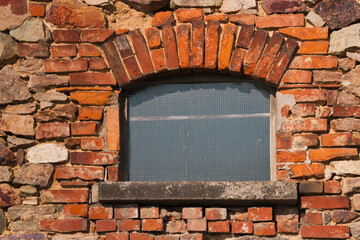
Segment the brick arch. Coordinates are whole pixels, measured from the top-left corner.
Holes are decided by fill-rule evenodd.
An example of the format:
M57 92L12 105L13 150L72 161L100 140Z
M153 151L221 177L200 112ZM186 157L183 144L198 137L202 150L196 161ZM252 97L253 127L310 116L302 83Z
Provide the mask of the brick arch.
M197 71L229 73L238 76L244 76L261 80L272 86L278 86L284 73L287 69L298 46L297 42L290 38L285 39L283 35L275 31L271 37L268 31L257 29L250 25L243 25L239 26L229 23L221 25L219 21L209 21L197 20L190 23L172 24L168 23L158 28L154 27L145 29L145 37L139 28L119 35L103 43L102 47L108 62L116 80L120 87L127 86L131 81L151 78L169 72L180 72Z

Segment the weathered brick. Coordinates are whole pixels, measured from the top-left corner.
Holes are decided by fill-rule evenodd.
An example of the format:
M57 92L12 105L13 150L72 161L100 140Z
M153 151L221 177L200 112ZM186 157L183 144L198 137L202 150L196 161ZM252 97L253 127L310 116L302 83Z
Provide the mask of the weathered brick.
M145 206L140 208L140 218L159 218L160 214L159 216L159 207L155 206Z
M306 213L301 219L301 224L306 225L322 225L322 213L320 212L306 212Z
M333 130L338 132L341 131L357 131L360 127L360 119L348 118L343 118L341 119L336 119L332 120L330 125Z
M273 28L292 27L300 27L304 26L304 15L302 14L273 14L275 15L260 16L256 18L256 27L261 28Z
M299 232L299 224L298 220L287 220L285 221L281 221L277 222L277 232L280 233L287 233L294 234Z
M354 194L353 197L352 202L353 210L358 211L360 211L360 194Z
M236 25L235 25L228 23L229 24L225 24L222 33L222 38L220 44L218 63L218 67L219 71L228 71L228 69L232 52L233 47L236 35L237 29Z
M350 237L349 228L349 226L301 226L301 236L304 238L322 238L341 239L346 239Z
M110 166L108 167L107 168L107 181L112 182L116 182L120 180L120 178L119 167L117 166Z
M182 210L182 218L185 219L200 219L204 216L203 215L202 207L184 207Z
M154 69L149 53L145 40L140 30L136 29L137 30L130 31L129 35L132 42L133 47L138 60L139 60L140 66L144 75L146 75L154 72ZM164 47L165 45L165 40L164 42Z
M149 48L152 49L161 47L161 41L160 30L154 27L149 27L151 28L146 28L145 31L146 36Z
M292 143L291 134L287 133L282 133L278 132L276 135L277 145L277 149L290 149L292 147Z
M112 86L116 85L116 82L114 78L111 73L106 73L93 72L89 73L70 73L69 78L70 85L74 86L79 85L77 86L87 85L91 85L89 86L96 85L112 85Z
M298 119L288 119L284 120L282 128L283 130L291 132L322 132L327 131L327 127L328 127L327 123L327 119L313 118L300 118Z
M71 152L70 155L70 160L72 164L96 165L108 165L117 164L118 162L118 155L117 153L105 152Z
M52 33L54 40L56 43L65 42L80 42L80 35L78 31L74 30L54 30Z
M335 56L331 56L311 55L306 55L301 56L297 56L295 57L290 65L290 68L301 69L328 69L337 67L337 57Z
M205 232L207 229L207 223L206 219L188 219L187 222L187 229L188 231Z
M130 240L154 240L154 236L146 233L142 233L134 232L130 234Z
M205 47L205 63L204 68L208 70L215 70L217 66L218 56L220 33L221 28L220 27L220 23L217 21L212 21L207 24L206 28Z
M119 116L119 108L115 108L113 107L107 109L107 113L106 118L107 116L106 122L107 120L107 141L108 149L111 151L116 151L120 150L120 128L119 123L120 125Z
M347 106L335 105L333 108L333 117L353 117L360 118L360 106Z
M130 79L130 80L134 80L138 79L142 77L142 74L137 62L134 56L131 56L123 60L124 64L127 70L128 75Z
M89 193L88 189L63 189L59 190L45 190L41 191L41 202L44 203L83 203L87 202L88 197Z
M237 41L236 45L237 47L246 48L246 50L249 46L253 37L253 35L255 30L256 29L252 26L243 25L241 28Z
M22 57L49 57L50 53L49 52L49 47L48 43L44 42L36 43L31 43L21 42L19 43L18 44L19 52L19 56Z
M162 31L163 44L165 55L167 68L170 72L171 71L179 69L179 63L177 49L176 38L175 33L173 28L170 24L163 26Z
M164 226L163 219L143 219L141 224L142 226L142 231L157 232L162 232L164 228Z
M71 123L71 134L72 136L89 135L96 135L97 131L96 130L96 122L78 122L76 123Z
M176 35L178 47L179 55L179 62L181 69L185 70L190 68L190 29L189 25L183 24L176 27Z
M179 23L192 22L196 20L202 20L203 18L203 13L202 9L198 8L192 8L190 9L179 9L175 11L175 16L176 16Z
M140 220L128 219L121 219L117 221L118 231L140 231Z
M116 205L114 209L115 218L117 219L132 218L138 218L139 215L138 210L138 206L136 205Z
M257 222L262 221L272 221L273 219L273 215L272 217L273 211L271 207L251 207L253 208L248 208L248 215L249 221Z
M299 192L302 194L319 194L323 193L323 182L319 181L310 181L308 182L301 182L299 186Z
M229 221L209 221L208 224L208 232L211 233L226 233L230 232L230 226Z
M128 240L129 238L129 233L125 232L120 232L122 233L106 233L105 236L105 240ZM139 233L131 233L134 234L141 234ZM141 240L140 237L139 239L135 239L137 240Z
M40 230L44 231L57 232L67 233L76 232L83 232L87 231L88 223L86 219L80 219L82 218L78 219L64 219L44 220L40 220L39 224Z
M306 42L301 42L299 50L296 52L299 54L327 54L328 52L329 42L327 41L304 41Z
M81 140L81 149L84 150L93 150L91 151L103 150L104 146L104 138L100 137L82 137Z
M292 27L290 28L283 28L279 29L279 32L292 37L297 38L301 40L312 40L327 39L328 37L328 28L324 27L315 27L311 28L299 27Z
M166 11L162 12L156 12L152 20L152 21L151 25L154 27L161 27L167 24L174 24L175 22L174 16L172 11Z
M227 217L227 209L225 208L206 208L205 211L205 215L207 220L225 220Z
M232 233L235 234L252 234L253 232L253 224L252 222L242 221L235 221L231 223Z
M103 42L113 35L114 35L115 31L112 29L84 29L86 30L82 30L81 33L80 37L82 42L90 42L94 43L99 42Z
M298 150L296 151L277 151L277 161L278 163L287 162L304 162L306 159L306 151L304 150Z
M78 178L84 180L103 180L104 178L104 168L102 167L88 166L71 166L57 165L55 168L55 178L58 179L73 179Z
M295 165L291 166L291 172L290 170L291 178L306 178L311 177L320 178L324 176L324 165L322 164L315 163L313 164L305 164Z
M77 50L76 45L55 45L57 46L52 46L51 49L52 57L73 57L77 55Z
M242 68L244 59L247 51L244 49L237 47L234 51L232 57L229 68L230 73L234 75L241 75Z
M308 196L304 197L301 197L301 208L322 209L328 209L349 208L349 198L345 196Z
M115 43L119 51L122 58L124 59L130 56L134 55L134 53L126 36L127 35L119 35L121 36L117 36L114 40L114 44Z
M101 107L83 106L82 105L79 109L79 120L101 120L102 118L102 114L103 108Z
M69 125L68 123L56 122L51 122L49 123L40 123L36 129L36 139L45 139L62 138L70 136L70 130Z
M186 231L186 224L184 220L174 220L172 221L168 221L166 225L166 232L171 233L185 233Z
M105 205L97 204L95 205L90 205L89 208L89 219L112 219L113 217L113 209L111 205Z
M152 59L156 72L162 72L166 70L166 65L164 53L165 54L163 47L159 49L155 49L151 51L151 55Z
M64 139L64 143L67 148L71 149L75 149L79 147L80 147L81 138L80 140L80 138L76 138L71 137Z
M254 74L255 68L258 61L260 57L268 37L268 33L262 29L258 29L255 33L253 39L250 44L249 49L244 60L244 73L251 76Z
M34 17L42 17L46 14L45 13L46 4L43 3L31 2L29 4L29 9L28 9L30 14Z
M319 84L337 84L342 82L342 74L338 72L324 71L313 71L313 75L314 83Z
M282 79L282 83L303 83L307 84L311 83L312 79L312 73L311 71L295 70L287 70Z
M294 89L292 90L283 90L279 92L282 94L289 94L294 96L297 103L302 102L310 102L321 103L325 103L327 98L326 97L326 91L322 89Z
M45 72L49 73L66 72L71 72L86 71L88 67L88 63L87 59L76 59L72 60L64 59L47 59L49 60L45 60Z
M96 232L112 232L116 231L117 226L116 224L116 220L97 220L96 222L95 229L96 227Z
M330 181L325 181L324 184L324 193L329 194L341 194L341 187L339 182L334 180Z
M275 223L273 222L262 222L258 223L254 223L254 235L261 236L272 236L276 234Z
M222 23L224 23L228 22L228 16L225 14L219 13L216 13L207 15L206 14L205 21L209 22L214 21L218 21Z
M92 70L103 70L108 68L107 64L106 63L103 58L97 57L93 57L95 58L91 58L87 61L89 61L89 69Z
M320 137L321 141L321 146L327 146L331 147L340 146L354 145L354 141L352 133L331 133L329 134L325 134Z
M204 66L204 54L205 36L205 32L204 21L195 21L193 22L192 23L192 30L191 51L191 55L190 64L192 69L202 69Z
M100 54L96 46L96 45L88 43L78 44L78 51L80 56L85 57L96 57L100 56Z
M85 217L85 219L88 215L88 205L86 204L65 204L64 206L63 204L63 209L62 213L66 216L73 217Z
M229 15L228 18L231 23L233 23L241 25L255 25L255 17L254 15L246 14L231 14L233 15Z
M338 159L348 159L353 158L358 156L358 152L356 148L323 148L321 149L310 149L309 152L309 159L312 161L317 162L321 162Z
M297 103L291 110L292 114L290 115L293 117L315 117L316 108L315 104L309 103Z

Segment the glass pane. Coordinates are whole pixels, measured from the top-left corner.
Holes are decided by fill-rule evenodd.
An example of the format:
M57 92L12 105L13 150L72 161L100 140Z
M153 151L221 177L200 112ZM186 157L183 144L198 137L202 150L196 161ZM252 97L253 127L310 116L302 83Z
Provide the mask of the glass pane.
M219 83L166 84L142 86L129 91L129 181L137 181L243 181L270 180L270 89L266 84L255 82Z

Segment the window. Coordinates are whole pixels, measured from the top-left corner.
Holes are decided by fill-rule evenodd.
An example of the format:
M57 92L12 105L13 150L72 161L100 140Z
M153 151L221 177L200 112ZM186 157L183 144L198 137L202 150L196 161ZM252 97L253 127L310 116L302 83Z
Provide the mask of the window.
M127 115L126 160L123 164L125 179L132 181L152 181L156 182L167 181L267 181L271 179L271 137L272 93L272 89L265 84L254 80L241 79L222 75L186 75L167 77L165 81L134 85L126 90Z

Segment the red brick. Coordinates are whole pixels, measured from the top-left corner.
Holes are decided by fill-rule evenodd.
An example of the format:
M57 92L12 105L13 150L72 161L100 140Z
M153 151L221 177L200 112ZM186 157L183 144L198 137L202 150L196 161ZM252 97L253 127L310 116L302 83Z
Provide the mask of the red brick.
M113 210L112 206L106 206L99 204L95 204L97 205L90 205L89 208L89 219L112 219L113 217Z
M234 52L232 56L232 58L230 62L229 71L234 75L241 75L242 68L244 57L245 59L246 54L246 50L241 48L237 48L239 47L235 48Z
M358 156L358 152L356 148L324 148L320 149L310 149L309 152L309 159L313 162L321 162L338 159L346 159L353 158Z
M140 64L141 69L143 74L146 75L154 72L154 68L151 59L143 36L140 30L136 29L137 30L130 31L129 35L132 42L133 47ZM164 47L165 45L165 38L164 40Z
M108 149L111 151L116 151L120 150L120 131L119 108L113 107L107 109L107 120L106 118L107 124L107 141Z
M91 58L87 61L89 61L89 69L92 70L103 70L108 68L108 67L105 61L104 60L104 59L97 57L93 58Z
M248 48L250 44L255 30L253 26L251 26L243 25L241 28L236 45L237 47Z
M187 229L188 231L201 232L206 232L207 228L207 223L206 219L188 219L187 222Z
M72 136L89 135L96 135L97 131L96 130L96 122L78 122L76 123L71 123L71 134Z
M205 21L209 22L214 21L218 21L222 23L224 23L228 22L228 16L225 14L219 13L216 13L207 15L206 14Z
M327 41L305 41L300 44L300 47L298 51L296 52L299 54L327 54L328 52L329 42Z
M350 236L349 230L349 226L302 226L301 229L301 236L304 238L322 238L341 239L348 239Z
M309 103L300 103L298 104L297 104L291 109L292 115L290 116L295 117L315 117L316 108L315 104Z
M98 85L112 85L112 86L116 85L116 82L114 78L111 73L104 73L93 72L89 73L70 73L69 77L69 81L71 86L82 86L87 85L91 86Z
M278 170L277 173L277 180L282 181L288 179L287 175L287 171L285 170Z
M246 14L233 14L228 16L229 20L231 23L235 23L241 25L255 25L255 17L254 15Z
M63 205L63 212L64 216L77 217L85 217L85 219L88 215L88 205L86 204L67 204Z
M327 127L328 127L327 123L327 119L311 118L295 118L293 119L285 119L284 122L282 129L286 131L293 132L320 132L327 131Z
M228 69L229 65L233 47L236 35L237 29L236 25L234 25L229 23L224 25L222 33L222 38L220 43L219 52L218 63L218 67L219 71L228 71Z
M278 85L282 76L287 69L289 64L296 49L298 44L295 40L289 38L282 47L272 66L270 71L266 78L267 83L273 84L274 85Z
M164 226L163 219L143 219L141 224L142 226L142 231L158 232L162 232L164 228Z
M108 165L117 164L118 162L118 155L117 153L107 152L71 152L70 155L70 159L72 164L97 165Z
M257 78L265 79L279 51L282 44L283 40L284 39L282 35L276 32L274 32L272 37L269 40L266 46L256 67L254 74Z
M21 42L19 43L18 44L19 52L19 56L22 57L49 57L50 53L49 52L49 47L48 43L44 42L36 43L31 43Z
M151 55L153 63L155 67L156 72L161 72L165 70L166 70L166 65L164 53L164 49L162 48L158 49L156 49L151 51Z
M338 62L337 61L337 57L335 56L331 56L311 55L308 55L304 56L297 56L295 57L290 65L290 68L301 69L328 69L337 67Z
M105 240L128 240L129 238L129 233L123 232L121 233L106 233L105 236ZM132 234L134 234L133 232ZM136 232L135 234L137 234ZM139 238L138 240L140 240Z
M166 232L169 233L173 233L171 234L178 233L185 233L186 231L186 224L184 220L175 220L171 221L168 221L166 225Z
M133 56L134 54L134 53L126 36L127 35L119 35L121 36L117 36L114 40L114 42L118 48L119 51L122 58L124 59L130 56Z
M254 223L254 235L261 236L272 236L276 234L275 225L275 223L273 222L261 222L259 223Z
M310 133L307 133L303 134L295 134L292 138L292 142L295 147L300 148L307 146L308 147L313 146L317 146L319 143L318 136L315 134Z
M325 181L324 184L324 193L329 194L341 194L341 187L339 182L334 180L332 181Z
M152 235L150 235L146 233L141 233L133 232L135 233L131 233L130 236L130 240L154 240L154 236Z
M182 24L183 25L178 25L176 29L176 34L178 47L179 55L179 63L181 68L186 70L190 68L190 28L188 25Z
M79 120L101 120L102 118L102 114L103 108L101 107L82 106L81 106L79 109Z
M220 27L220 23L217 21L212 21L207 24L206 28L205 47L205 64L204 68L210 70L215 70L217 66L218 53L219 47L220 32L221 28Z
M322 225L322 213L320 212L307 212L301 219L301 224L306 225Z
M297 38L301 40L312 40L327 39L328 37L328 28L324 27L315 27L311 28L299 27L292 27L290 28L285 28L279 29L279 32L292 37Z
M253 39L250 44L249 49L244 60L244 74L252 76L254 73L256 65L257 64L262 52L268 37L268 33L262 29L258 29L255 33Z
M104 144L104 138L100 137L82 137L81 140L81 149L84 150L92 150L94 151L99 150L103 150Z
M301 208L322 209L334 209L345 208L349 208L349 198L345 196L307 196L305 197L301 197Z
M120 178L119 167L117 166L110 166L108 167L107 168L107 181L112 182L116 182L120 180Z
M192 32L191 51L191 55L190 64L192 69L202 69L204 66L204 54L205 36L205 32L204 21L195 21L193 22L192 23Z
M62 138L70 136L69 125L68 123L56 122L52 122L48 123L40 123L36 129L36 139L47 139Z
M326 101L326 91L322 89L295 89L291 90L284 90L279 92L282 94L287 94L294 95L295 99L297 103L302 102L306 102L325 103Z
M257 222L262 221L269 221L273 220L272 213L273 212L271 207L253 207L248 209L248 213L249 221Z
M333 108L333 116L336 117L353 117L360 118L360 106L347 106L335 105Z
M87 231L88 223L86 219L57 219L53 220L40 220L39 224L40 230L44 231L57 232L67 233L74 232L83 232Z
M280 233L289 233L291 234L300 232L299 231L299 222L296 220L285 220L287 221L283 221L277 222L277 232Z
M92 43L99 42L103 42L113 35L114 35L115 31L112 29L88 29L86 30L82 30L81 33L81 41L84 42L94 42Z
M60 186L64 188L72 188L77 187L75 188L83 187L87 187L93 184L93 182L91 181L85 181L78 179L74 180L63 180L60 182Z
M321 146L327 146L331 147L340 146L354 145L354 142L352 133L331 133L329 134L325 134L320 137L321 141Z
M239 234L237 233L244 234L252 234L253 232L253 224L252 222L242 221L235 221L231 223L232 229L232 233L235 234Z
M100 54L96 46L93 44L87 43L83 43L85 44L79 44L78 47L79 55L83 57L96 57L100 56Z
M196 20L202 20L203 18L203 13L202 9L196 8L191 8L189 9L179 9L175 11L175 14L179 23L190 22L192 22Z
M78 31L74 30L54 30L52 33L54 40L56 43L65 42L80 42L80 35Z
M305 84L311 83L312 79L312 73L311 71L295 70L288 70L284 75L282 79L282 83L307 83Z
M313 164L305 164L295 165L291 166L291 170L290 175L291 173L291 178L306 178L311 177L320 178L324 176L324 165L322 164L315 163Z
M130 218L130 219L137 218L139 217L138 208L138 206L136 205L118 205L114 207L115 218L119 219Z
M118 227L118 231L139 231L140 229L140 222L139 220L129 219L121 219L123 220L118 220L117 223Z
M76 45L59 45L55 46L52 46L51 49L52 57L73 57L77 55L77 50Z
M167 24L174 24L175 22L174 16L172 11L166 11L162 12L156 12L152 20L152 26L155 27L159 27L163 26Z
M134 80L138 79L142 77L142 74L137 62L134 56L131 56L123 60L124 64L127 70L130 80Z
M225 208L206 208L205 211L205 215L207 220L225 220L227 217L227 209Z
M116 220L97 220L96 223L96 232L112 232L116 231Z
M55 168L55 178L58 179L73 179L78 178L84 180L103 180L104 178L104 168L102 167L88 166L71 166L57 165Z
M88 64L87 59L76 59L72 60L64 59L50 59L52 60L47 59L49 60L45 60L45 72L48 73L67 72L71 72L86 71L88 67Z
M120 28L115 30L117 36L118 35L126 34L131 30L127 29Z
M88 197L89 193L88 189L63 189L59 190L45 190L41 191L41 202L44 203L83 203L87 202Z
M230 226L229 221L209 221L208 224L208 232L211 233L226 233L230 232Z
M140 218L159 218L160 214L159 216L159 207L153 206L148 206L144 207L146 206L140 208Z
M154 27L149 28L145 29L145 32L148 43L149 48L152 49L161 47L161 41L160 30Z
M300 27L304 26L304 15L302 14L273 14L275 15L260 16L256 18L256 27L261 28L273 28L292 27Z
M306 159L306 151L304 150L298 150L296 151L277 151L277 161L278 163L287 162L304 162Z
M29 5L29 12L32 16L37 17L43 17L45 15L46 5L47 4L42 3L30 2Z
M203 215L202 207L184 207L182 210L182 218L185 219L200 219L204 216Z
M176 38L175 33L173 28L169 23L162 28L162 30L163 44L167 68L170 72L171 71L179 69L179 63L177 49Z
M290 149L292 147L292 143L291 134L287 133L281 134L282 133L277 133L276 138L277 136L277 149Z

